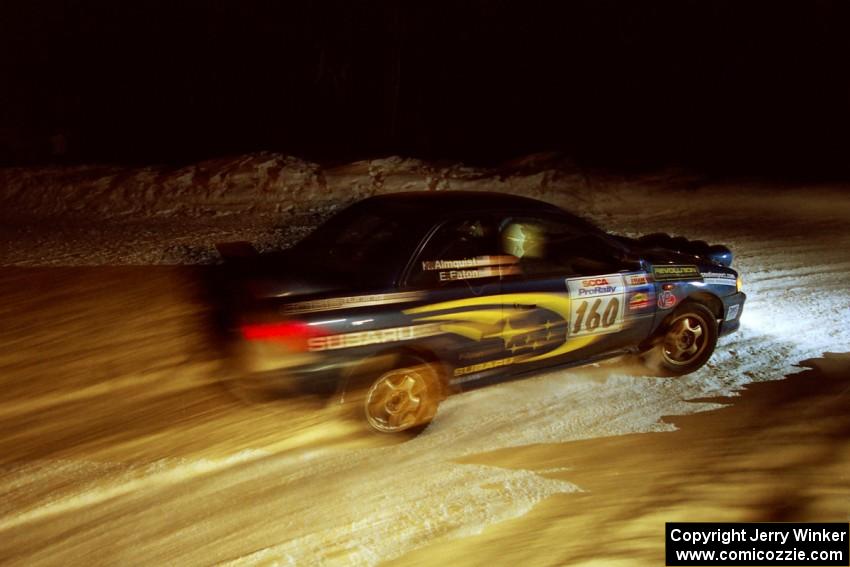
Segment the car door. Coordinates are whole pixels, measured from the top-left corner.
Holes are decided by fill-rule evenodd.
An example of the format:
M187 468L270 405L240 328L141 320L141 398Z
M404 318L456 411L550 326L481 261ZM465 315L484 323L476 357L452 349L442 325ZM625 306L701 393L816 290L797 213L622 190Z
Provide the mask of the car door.
M554 216L519 215L505 215L498 223L502 252L517 258L513 273L504 275L502 281L503 310L515 333L513 340L516 364L525 367L545 366L583 360L635 344L651 323L654 306L654 292L639 261L630 259L622 247L601 232L591 231Z
M505 345L502 336L504 321L501 296L501 277L512 270L516 259L499 253L500 242L496 218L490 215L470 214L446 221L435 230L416 254L405 278L405 288L426 291L428 300L421 305L404 311L414 324L437 323L442 332L430 339L429 346L451 367L457 381L463 381L464 377L501 367L505 354Z

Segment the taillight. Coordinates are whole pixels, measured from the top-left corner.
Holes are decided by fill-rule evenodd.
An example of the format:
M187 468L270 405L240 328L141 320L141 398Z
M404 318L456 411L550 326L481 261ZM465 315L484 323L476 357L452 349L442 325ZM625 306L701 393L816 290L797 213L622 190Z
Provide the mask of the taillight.
M295 351L306 351L308 346L308 339L326 334L320 327L297 321L249 324L242 325L241 330L242 336L248 341L266 341L279 343Z

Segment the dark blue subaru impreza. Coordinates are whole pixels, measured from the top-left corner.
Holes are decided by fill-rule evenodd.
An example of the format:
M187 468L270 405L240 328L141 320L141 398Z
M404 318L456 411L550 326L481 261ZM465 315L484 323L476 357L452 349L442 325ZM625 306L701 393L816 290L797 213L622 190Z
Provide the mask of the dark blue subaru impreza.
M350 404L369 427L387 433L422 429L435 415L438 403L454 388L496 378L567 365L578 365L628 353L639 355L654 373L680 375L695 371L712 356L718 336L737 330L745 299L727 247L658 234L633 239L612 235L553 205L524 197L484 192L426 192L375 196L344 209L291 249L226 261L228 357L235 364L240 380L272 391L325 390Z

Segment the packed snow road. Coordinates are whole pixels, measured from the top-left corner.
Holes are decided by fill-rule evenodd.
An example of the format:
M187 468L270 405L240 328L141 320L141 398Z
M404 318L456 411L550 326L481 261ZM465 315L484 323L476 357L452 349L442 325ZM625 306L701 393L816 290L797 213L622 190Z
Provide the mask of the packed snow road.
M424 434L403 444L377 443L331 409L307 400L245 405L219 384L219 360L206 335L206 308L201 290L203 266L98 266L98 239L79 238L80 245L49 267L9 266L0 270L0 431L0 560L13 564L119 563L374 564L389 560L426 564L451 553L467 564L513 556L531 564L593 562L606 542L615 541L606 562L657 564L665 520L768 520L778 507L756 499L736 507L718 483L736 487L734 460L721 470L707 465L742 456L728 440L737 430L718 426L716 435L701 437L727 409L686 418L663 419L717 408L730 401L704 398L733 395L748 383L782 379L802 361L850 351L850 201L838 191L770 191L729 187L636 196L614 191L590 212L557 197L551 199L592 217L608 229L628 233L667 231L732 247L749 296L740 333L724 339L707 367L684 379L654 379L621 364L558 372L468 392L450 399ZM848 399L838 406L848 366L841 362L830 374L813 374L828 387L810 398L814 407L828 407L830 434L802 441L823 473L796 474L797 484L775 485L776 467L742 467L745 488L786 491L789 502L804 493L823 521L850 517ZM750 419L747 435L805 434L805 427L787 407L768 427ZM746 392L754 416L770 413L775 396ZM614 469L629 470L620 483L604 476L607 458ZM782 445L778 461L794 462L795 446ZM706 473L697 479L684 463L699 462ZM160 245L154 234L148 242L133 232L135 246ZM679 451L682 461L666 464L660 456ZM674 441L674 422L681 426L684 443ZM118 231L109 245L115 251L122 240ZM231 223L222 233L240 236ZM191 248L192 233L182 236Z

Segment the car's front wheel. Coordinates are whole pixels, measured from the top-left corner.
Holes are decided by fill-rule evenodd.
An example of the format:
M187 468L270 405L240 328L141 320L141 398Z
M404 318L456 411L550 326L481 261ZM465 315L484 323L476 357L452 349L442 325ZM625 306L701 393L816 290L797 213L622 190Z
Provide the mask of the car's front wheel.
M715 348L718 335L717 323L713 313L705 305L690 302L684 304L675 311L664 324L651 349L644 354L643 360L651 370L666 376L678 376L693 372L705 364L711 356Z

